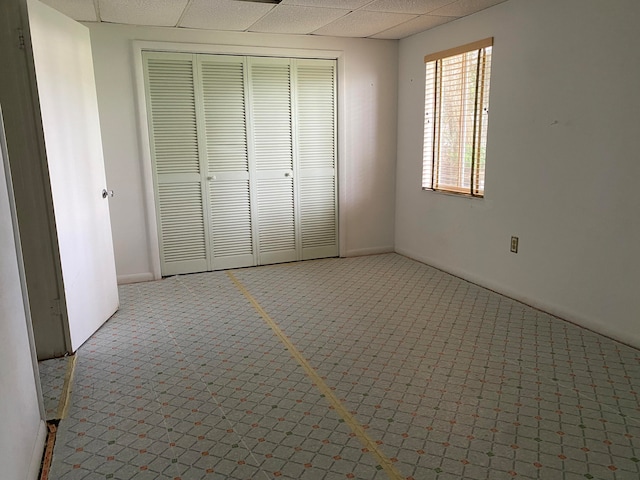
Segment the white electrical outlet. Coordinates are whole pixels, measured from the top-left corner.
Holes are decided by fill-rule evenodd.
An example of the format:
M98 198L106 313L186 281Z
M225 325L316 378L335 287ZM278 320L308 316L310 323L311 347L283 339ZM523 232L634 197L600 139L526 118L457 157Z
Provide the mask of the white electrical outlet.
M518 253L518 249L519 237L513 236L512 235L511 240L510 251L513 253Z

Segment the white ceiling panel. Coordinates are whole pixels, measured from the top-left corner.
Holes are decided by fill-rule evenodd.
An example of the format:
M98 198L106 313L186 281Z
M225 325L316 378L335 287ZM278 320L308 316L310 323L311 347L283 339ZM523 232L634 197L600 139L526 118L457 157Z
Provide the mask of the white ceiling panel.
M358 10L335 21L317 30L313 33L319 35L354 37L367 37L381 32L412 19L416 17L415 15L374 12Z
M456 0L376 0L362 8L364 10L394 13L419 14L425 14L452 3Z
M101 20L107 22L126 24L160 26L176 26L186 6L188 0L99 0L99 12Z
M360 38L371 37L382 39L400 39L442 24L452 19L469 15L508 0L283 0L279 5L239 0L41 0L47 4L78 21L93 21L136 25L169 26L214 30L241 31L286 34L310 34Z
M423 15L413 19L378 34L372 36L372 38L383 39L398 39L407 37L445 23L455 20L458 17L444 17L429 15Z
M308 34L348 14L350 10L286 5L280 5L278 8L273 10L249 28L249 31L255 32L272 33Z
M78 21L97 21L98 19L93 2L85 0L43 0L43 3L48 5L69 17L70 17Z
M315 6L315 7L330 8L335 8L351 10L357 9L371 2L371 0L283 0L281 4L282 5Z
M472 14L505 1L507 0L458 0L454 2L430 13L441 16L453 16L460 17Z
M260 3L245 2L230 0L194 0L187 9L180 22L179 26L189 28L220 30L244 31L269 12L275 6L270 4Z

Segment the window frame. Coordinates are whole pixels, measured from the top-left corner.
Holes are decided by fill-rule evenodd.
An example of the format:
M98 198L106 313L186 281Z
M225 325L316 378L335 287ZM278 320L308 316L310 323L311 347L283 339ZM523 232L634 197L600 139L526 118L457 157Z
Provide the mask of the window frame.
M488 102L490 91L490 79L493 37L489 37L484 39L424 56L425 70L425 105L423 131L422 189L460 196L484 198L484 185L488 116ZM474 92L468 84L461 84L459 91L461 98L473 93L474 99L471 105L472 115L472 127L470 132L465 129L464 133L459 133L454 144L459 153L458 171L454 174L457 184L441 183L440 157L444 150L440 147L444 134L440 126L443 118L454 118L459 125L470 121L469 106L463 99L457 105L461 110L447 117L446 106L441 105L442 95L443 69L445 80L456 81L453 77L447 78L446 68L442 67L444 59L477 53L476 59L459 58L461 76L466 77L469 66L476 68ZM468 172L464 172L463 157L469 151L471 164ZM472 136L471 149L465 151L464 136ZM432 118L428 118L429 112L433 113ZM433 104L428 103L432 99Z

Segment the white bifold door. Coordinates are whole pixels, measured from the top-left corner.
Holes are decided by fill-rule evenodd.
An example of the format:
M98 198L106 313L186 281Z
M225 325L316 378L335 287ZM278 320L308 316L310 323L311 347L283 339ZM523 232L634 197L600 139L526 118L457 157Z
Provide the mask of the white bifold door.
M336 145L336 65L334 60L267 58L219 55L145 52L143 56L162 273L166 275L337 256Z

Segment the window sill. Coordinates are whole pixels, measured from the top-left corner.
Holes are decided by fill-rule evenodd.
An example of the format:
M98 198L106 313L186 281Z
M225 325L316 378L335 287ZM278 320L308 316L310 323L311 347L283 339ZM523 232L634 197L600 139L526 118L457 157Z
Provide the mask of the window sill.
M450 191L442 190L437 190L423 187L422 190L428 192L436 193L437 194L456 197L463 198L475 199L480 200L484 200L484 196L476 196L466 193L462 193Z

